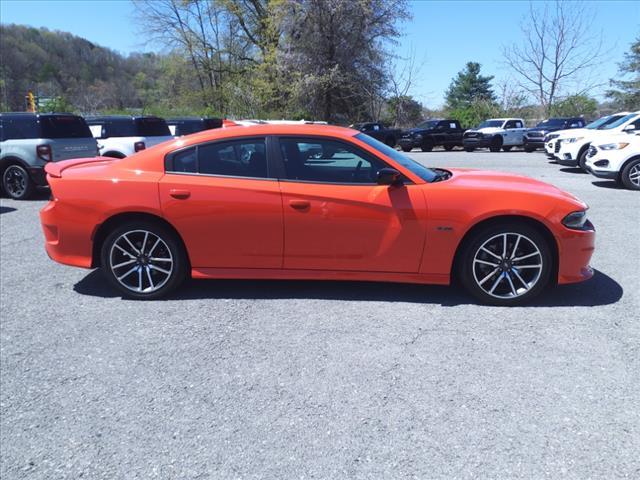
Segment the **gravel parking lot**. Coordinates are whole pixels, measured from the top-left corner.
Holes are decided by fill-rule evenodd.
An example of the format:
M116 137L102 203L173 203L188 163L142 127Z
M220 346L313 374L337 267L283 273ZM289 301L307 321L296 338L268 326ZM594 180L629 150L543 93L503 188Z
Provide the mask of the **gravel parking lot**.
M469 297L451 288L369 283L254 281L192 281L169 300L150 302L123 301L103 284L100 273L60 266L47 258L37 215L48 194L30 202L0 201L0 337L1 478L10 479L347 478L640 478L640 255L640 194L548 162L542 153L435 152L411 154L429 166L466 166L522 173L564 188L591 204L590 216L598 231L594 279L584 284L557 288L527 308L478 307Z

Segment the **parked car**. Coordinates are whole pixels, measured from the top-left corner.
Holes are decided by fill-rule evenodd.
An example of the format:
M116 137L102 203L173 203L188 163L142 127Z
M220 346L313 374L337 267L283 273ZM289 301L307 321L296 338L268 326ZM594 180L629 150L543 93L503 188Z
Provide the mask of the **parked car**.
M592 142L586 157L586 168L590 173L599 178L611 179L632 190L640 190L640 133L623 133L612 135L605 135Z
M367 122L365 123L359 123L352 125L349 127L360 131L382 142L391 147L395 147L397 140L401 134L401 130L397 129L387 128L384 124L376 122Z
M478 148L489 148L490 152L506 151L510 151L513 147L522 146L524 142L524 133L526 130L524 120L517 118L500 118L498 119L489 119L483 122L475 129L468 130L464 133L463 140L463 144L464 148L467 152L471 152Z
M0 174L2 189L9 197L16 199L28 199L37 186L46 186L44 167L46 163L81 157L95 156L98 154L96 142L83 118L75 115L65 114L0 113Z
M565 133L557 139L555 158L559 164L567 166L579 166L581 169L586 170L586 156L589 148L592 142L607 135L626 132L629 133L640 131L640 111L628 114L612 122L603 125L597 129L593 130L589 130L585 129L577 131L573 134L569 133Z
M53 197L40 213L48 256L61 263L88 268L101 267L108 282L124 296L149 300L165 296L189 276L195 278L237 278L353 280L448 284L455 278L482 302L511 306L531 299L550 284L579 282L593 276L589 264L594 247L595 232L586 215L587 206L573 196L543 182L517 175L454 169L430 169L362 132L339 127L310 125L261 125L210 130L174 140L119 161L103 158L72 160L46 166Z
M165 120L157 117L149 116L96 116L85 118L94 137L98 139L98 147L101 156L117 158L124 158L151 146L173 139L173 137Z
M182 136L210 129L222 128L224 120L217 118L180 117L182 118L175 118L167 119L166 121L172 136Z
M568 130L560 130L546 135L544 139L545 145L545 151L548 158L554 161L555 155L559 150L560 146L558 140L562 135L574 135L580 132L583 129L572 129ZM613 122L629 113L630 112L621 112L616 114L602 117L593 121L583 128L587 130L593 130L598 129L608 124Z
M449 119L431 119L421 123L414 128L403 133L398 142L403 151L408 152L415 148L419 148L425 152L430 151L437 146L442 146L446 151L450 151L456 146L462 147L462 137L464 131L457 120Z
M551 118L544 120L536 125L536 127L527 129L523 138L523 147L526 152L532 152L539 148L544 148L546 135L555 131L579 128L584 128L586 124L585 120L581 117L559 118Z

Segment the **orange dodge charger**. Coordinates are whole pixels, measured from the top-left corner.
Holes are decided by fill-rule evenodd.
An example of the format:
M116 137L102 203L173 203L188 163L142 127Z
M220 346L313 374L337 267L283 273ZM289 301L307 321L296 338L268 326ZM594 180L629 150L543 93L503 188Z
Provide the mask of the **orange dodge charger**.
M586 217L587 206L577 198L550 185L525 177L501 173L459 169L429 169L363 133L345 128L315 125L259 125L212 130L178 138L123 159L97 157L49 163L46 168L53 199L40 211L48 255L59 263L88 268L102 267L108 282L128 298L158 299L178 287L185 278L302 279L383 281L447 285L456 280L481 302L510 306L529 300L551 284L579 282L593 276L589 263L594 247L595 230Z

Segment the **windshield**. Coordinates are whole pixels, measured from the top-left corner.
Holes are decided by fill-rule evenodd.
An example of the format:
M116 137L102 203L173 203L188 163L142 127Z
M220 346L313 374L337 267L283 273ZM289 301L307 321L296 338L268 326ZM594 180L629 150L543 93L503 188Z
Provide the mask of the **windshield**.
M439 122L438 120L426 120L428 121L424 121L419 124L418 124L416 128L425 129L432 129L436 127Z
M152 136L171 136L170 131L166 123L166 121L160 118L148 117L150 118L140 118L136 119L136 124L139 136L151 137Z
M599 129L604 130L612 129L624 124L624 123L637 117L639 115L635 113L633 113L621 117L616 120L602 125Z
M584 127L586 129L597 129L603 125L609 122L615 121L617 119L621 117L621 115L615 115L611 116L605 116L595 120Z
M498 128L502 126L503 122L502 120L489 120L482 122L478 127L479 129L484 128L498 127Z
M565 120L564 119L556 118L551 118L540 122L537 125L537 127L560 127L564 125L565 124Z
M405 155L368 135L362 134L358 134L354 137L372 147L384 155L392 159L418 176L427 182L432 182L439 176L432 170L416 162Z
M39 121L41 129L41 134L42 138L58 139L67 138L92 138L91 131L83 118L72 115L58 115L54 116L41 116Z

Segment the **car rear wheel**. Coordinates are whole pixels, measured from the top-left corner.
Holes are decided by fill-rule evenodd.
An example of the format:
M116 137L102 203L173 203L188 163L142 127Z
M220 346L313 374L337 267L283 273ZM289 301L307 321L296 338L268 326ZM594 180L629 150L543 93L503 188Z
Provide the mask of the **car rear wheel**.
M636 190L640 190L640 159L636 159L627 164L624 168L621 174L621 179L624 186L629 189Z
M391 137L387 137L385 140L385 144L390 147L392 148L395 147L396 143L396 142L395 138Z
M530 153L534 152L535 150L535 148L527 146L525 146L524 149L525 152Z
M454 146L452 145L444 145L444 149L445 151L449 151L453 150Z
M10 197L17 200L23 200L29 198L32 194L35 188L35 185L25 168L18 164L14 164L7 167L4 171L2 177L2 186L5 193Z
M476 149L472 147L464 147L464 150L467 152L472 152Z
M188 268L188 261L182 245L176 235L167 228L152 222L143 221L126 223L113 230L104 241L101 252L102 268L109 282L125 297L136 299L155 299L165 296L180 285L186 277Z
M505 152L509 152L512 148L512 146L503 146L502 149Z
M522 304L536 296L549 284L552 270L552 260L551 249L543 235L534 228L525 224L511 223L502 225L496 225L485 228L475 234L462 253L459 273L462 283L469 292L483 303L505 306Z
M501 148L503 143L503 138L499 135L496 136L491 139L491 143L489 149L492 152L499 152Z
M407 146L402 146L404 147L401 147L404 152L411 152L412 148Z

